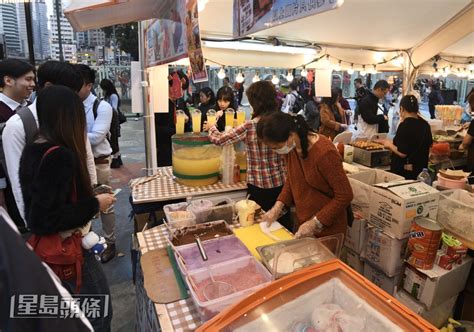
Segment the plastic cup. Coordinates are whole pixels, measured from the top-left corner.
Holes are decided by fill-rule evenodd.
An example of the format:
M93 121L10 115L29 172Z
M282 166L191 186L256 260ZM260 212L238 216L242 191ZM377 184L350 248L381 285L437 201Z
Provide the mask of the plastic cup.
M192 125L193 131L194 133L198 133L201 132L201 111L199 110L193 110L192 114L191 112L192 120Z
M235 111L232 109L227 109L225 112L225 126L228 127L234 127L234 117Z
M185 115L184 111L180 110L177 110L176 113L176 134L184 134L185 120Z
M215 110L209 110L207 113L207 123L210 125L215 125L217 121L217 117L216 112Z
M237 126L239 126L243 124L245 122L246 118L246 114L244 110L239 109L237 112Z

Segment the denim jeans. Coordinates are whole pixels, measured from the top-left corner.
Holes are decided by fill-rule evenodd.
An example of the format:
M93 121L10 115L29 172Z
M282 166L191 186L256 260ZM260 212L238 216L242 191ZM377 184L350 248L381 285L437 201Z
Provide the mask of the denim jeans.
M112 305L109 286L101 265L97 260L94 255L87 251L83 251L84 258L84 262L82 266L82 285L80 290L80 294L87 295L108 295L108 314L105 318L102 314L100 317L94 318L87 317L96 332L103 331L105 332L110 331L111 327L112 313ZM70 293L74 295L74 291L76 287L76 279L74 278L73 280L63 281L63 284Z

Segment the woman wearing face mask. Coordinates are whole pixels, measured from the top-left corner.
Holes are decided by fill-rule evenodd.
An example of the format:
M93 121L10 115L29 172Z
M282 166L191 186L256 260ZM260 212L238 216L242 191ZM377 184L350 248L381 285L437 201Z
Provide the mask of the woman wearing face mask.
M388 149L392 151L391 164L391 172L402 176L408 179L415 180L421 171L428 166L429 152L431 146L433 142L432 138L431 129L427 121L424 120L419 113L418 102L415 96L411 95L405 95L400 102L400 113L401 121L399 125L395 136L393 142L389 140L380 141Z
M353 197L352 190L342 165L342 159L331 141L325 137L317 134L310 129L302 116L294 116L280 112L261 118L257 126L258 138L277 153L282 154L287 154L287 177L284 187L275 204L264 216L264 220L271 223L286 209L295 204L297 220L293 224L297 238L312 236L320 237L340 233L345 234L347 223L347 210Z
M212 89L208 87L205 87L200 90L199 96L200 102L198 108L201 112L201 127L207 120L207 113L210 109L214 109L215 107L216 100L215 95Z
M283 158L257 139L256 128L261 116L265 114L271 114L279 111L277 104L276 91L272 83L267 81L260 81L252 84L245 92L253 109L252 119L246 122L240 126L227 132L219 132L215 125L209 128L209 135L211 142L217 145L226 145L235 143L241 141L246 144L247 164L247 183L249 198L261 206L266 211L270 209L274 204L283 187L285 176L285 170ZM282 225L291 230L289 214L283 214L278 218Z

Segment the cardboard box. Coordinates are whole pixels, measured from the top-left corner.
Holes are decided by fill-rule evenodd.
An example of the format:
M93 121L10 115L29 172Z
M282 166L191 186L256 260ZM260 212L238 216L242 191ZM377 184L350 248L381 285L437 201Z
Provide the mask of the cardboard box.
M352 227L347 227L346 235L344 241L344 245L358 254L362 252L365 242L367 221L364 219L359 219L355 218L352 224Z
M373 185L381 183L393 182L394 181L404 180L404 178L398 175L378 169L367 169L355 174L349 174L348 177L354 196L352 203L353 212L359 218L368 220L370 215L370 204Z
M439 305L432 308L433 309L428 310L425 305L411 297L411 295L400 289L394 296L400 302L435 326L439 328L445 325L445 323L452 315L453 311L458 295L456 295Z
M360 274L363 275L364 271L364 262L361 258L360 255L350 249L346 247L343 247L341 253L341 260L349 266Z
M378 184L373 187L370 203L370 215L369 222L382 229L387 233L399 239L408 238L412 220L419 216L428 217L436 221L440 192L424 183L413 181L400 181L383 184Z
M390 277L400 274L402 270L408 239L397 239L387 234L380 229L369 224L366 228L366 233L365 245L361 254L362 257L373 265L380 269Z
M364 271L363 275L370 281L383 290L392 295L393 295L396 290L401 278L401 274L396 275L392 277L387 276L384 272L378 269L367 262L365 262L364 267Z
M406 265L403 278L402 287L416 299L425 305L430 309L444 302L460 293L464 289L472 264L472 258L468 257L463 260L462 264L454 266L452 270L445 270L436 265L430 270L426 270L416 269L411 266Z

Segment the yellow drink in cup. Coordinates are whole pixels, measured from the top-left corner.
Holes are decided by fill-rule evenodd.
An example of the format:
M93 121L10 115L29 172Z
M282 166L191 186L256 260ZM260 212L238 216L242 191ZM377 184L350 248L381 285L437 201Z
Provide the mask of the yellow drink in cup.
M225 112L225 124L226 128L228 126L233 127L234 125L234 114L235 114L234 110L229 108Z
M199 110L195 110L191 112L192 118L192 129L194 133L198 133L201 132L201 111Z
M207 123L212 126L216 124L217 118L216 111L211 109L207 113Z
M245 111L241 110L238 110L237 113L237 126L238 126L242 125L245 121L246 116Z
M184 111L180 110L177 110L176 113L176 134L184 134L185 120L185 115Z

